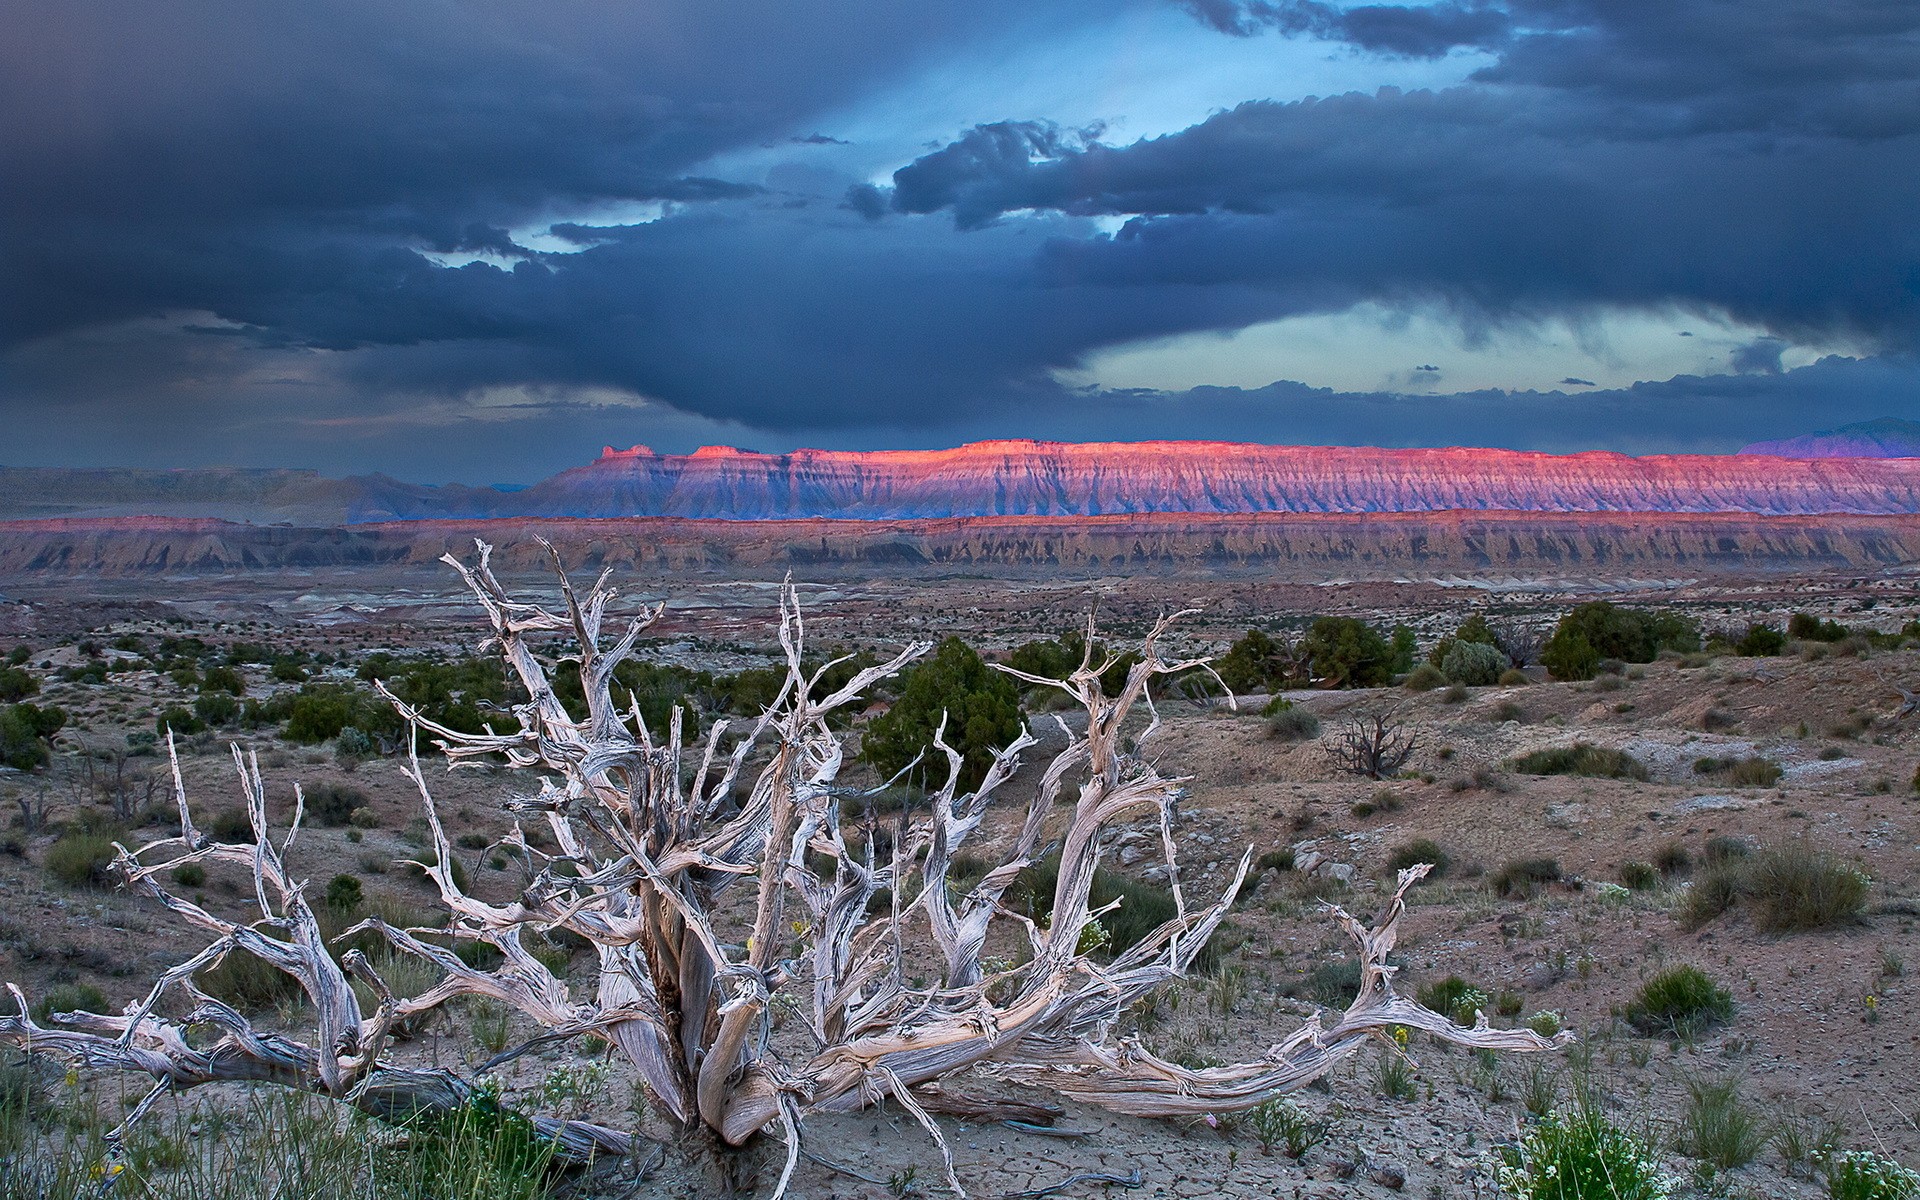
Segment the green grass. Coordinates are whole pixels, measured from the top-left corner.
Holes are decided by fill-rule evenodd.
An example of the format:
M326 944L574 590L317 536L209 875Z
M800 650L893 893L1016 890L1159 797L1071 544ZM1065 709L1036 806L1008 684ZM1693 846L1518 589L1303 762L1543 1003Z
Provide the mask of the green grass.
M1401 844L1392 851L1388 860L1388 867L1396 872L1421 863L1426 863L1432 866L1431 876L1437 877L1445 874L1452 862L1446 851L1430 838L1417 838Z
M1644 764L1626 752L1595 746L1581 741L1570 746L1546 748L1518 756L1510 761L1511 768L1521 773L1541 776L1564 775L1598 778L1613 778L1646 781L1650 776Z
M1269 737L1279 741L1296 742L1317 738L1321 732L1321 722L1313 713L1297 707L1290 707L1273 712L1267 719L1267 732Z
M1647 891L1658 887L1662 879L1662 873L1651 863L1636 860L1623 863L1619 869L1618 877L1621 884L1635 891Z
M109 1011L107 1001L99 989L89 984L64 983L56 985L44 992L33 1005L33 1015L36 1021L47 1024L53 1013L85 1012L104 1013Z
M1732 996L1696 967L1683 965L1659 972L1645 983L1624 1011L1628 1022L1643 1033L1684 1038L1690 1037L1731 1019L1733 1012Z
M49 874L68 887L109 887L112 882L111 867L116 855L112 839L100 834L69 832L47 850L43 865Z
M1522 897L1531 895L1543 885L1559 881L1563 876L1563 871L1557 860L1542 858L1509 861L1489 878L1489 885L1496 894L1503 897Z
M1696 929L1737 906L1745 909L1758 930L1769 933L1790 933L1842 926L1857 922L1863 912L1870 882L1860 870L1830 854L1798 843L1782 843L1753 851L1742 842L1720 847L1718 855L1710 842L1708 867L1696 880L1681 911L1682 922ZM1739 854L1731 853L1732 845L1739 846Z
M549 1200L561 1181L553 1165L552 1147L525 1119L504 1111L484 1096L457 1112L390 1127L336 1105L271 1089L247 1093L238 1112L213 1110L190 1100L159 1108L127 1141L124 1172L112 1194L159 1200L402 1200ZM94 1200L101 1195L107 1121L76 1093L63 1096L36 1089L0 1090L0 1139L27 1149L0 1164L0 1200Z
M1747 1165L1757 1157L1767 1140L1765 1125L1741 1097L1734 1080L1725 1079L1712 1081L1693 1080L1688 1083L1689 1096L1680 1127L1678 1145L1683 1153L1723 1171Z
M1744 896L1756 926L1765 932L1785 933L1856 923L1864 909L1869 882L1863 873L1829 854L1791 843L1766 848L1745 863Z

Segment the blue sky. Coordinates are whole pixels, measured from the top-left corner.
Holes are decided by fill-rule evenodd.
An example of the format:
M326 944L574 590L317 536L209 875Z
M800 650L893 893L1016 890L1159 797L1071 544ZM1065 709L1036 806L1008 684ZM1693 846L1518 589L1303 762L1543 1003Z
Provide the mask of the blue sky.
M1811 6L1780 0L1471 0L1343 6L1312 0L649 4L258 3L0 2L0 270L0 461L12 465L299 465L425 480L528 481L590 456L600 445L919 448L995 436L1098 440L1183 437L1336 444L1483 444L1554 450L1713 451L1876 416L1920 417L1920 6L1885 0Z

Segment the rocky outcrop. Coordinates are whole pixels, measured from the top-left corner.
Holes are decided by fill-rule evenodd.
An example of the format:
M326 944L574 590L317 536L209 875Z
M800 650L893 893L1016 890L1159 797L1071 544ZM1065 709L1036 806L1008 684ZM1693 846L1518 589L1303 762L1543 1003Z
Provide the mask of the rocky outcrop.
M1609 579L1754 575L1814 571L1876 571L1920 562L1920 517L1470 513L1430 514L1117 515L1070 519L1028 516L891 521L713 521L670 518L395 522L336 528L303 528L160 519L0 522L0 578L57 573L124 575L366 567L431 567L442 552L469 550L476 536L497 543L503 568L541 570L545 565L534 535L551 539L578 569L608 566L650 572L715 568L738 574L924 571L1030 573L1047 577L1203 571L1297 580L1434 578L1447 576Z

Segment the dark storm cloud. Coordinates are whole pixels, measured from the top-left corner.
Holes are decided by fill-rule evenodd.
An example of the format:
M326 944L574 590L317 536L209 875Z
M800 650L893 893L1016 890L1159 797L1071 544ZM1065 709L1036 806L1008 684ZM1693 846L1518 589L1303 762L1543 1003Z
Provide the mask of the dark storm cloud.
M1139 289L1235 284L1273 289L1276 312L1418 296L1490 315L1602 305L1682 305L1732 314L1786 336L1848 334L1909 348L1920 334L1920 228L1911 220L1911 197L1920 192L1920 85L1913 72L1920 7L1864 3L1833 10L1830 31L1786 4L1607 6L1550 35L1528 33L1476 83L1439 92L1355 94L1290 103L1250 101L1181 132L1124 145L1061 145L1045 128L985 126L897 171L890 205L903 213L950 212L960 229L977 229L1008 213L1035 209L1132 219L1117 236L1051 243L1041 261L1048 278ZM1905 46L1906 75L1897 71L1886 42Z
M621 6L517 0L393 5L361 0L291 5L208 0L164 7L127 0L77 5L48 0L3 0L0 20L0 256L10 275L0 306L0 343L173 307L218 309L237 294L290 291L248 267L249 258L339 257L410 244L441 251L504 249L502 229L555 210L637 199L705 203L750 192L735 182L686 177L692 164L727 148L786 134L807 113L850 101L933 47L1003 29L1023 11L1013 0L875 7L852 0L748 0L721 11L685 0Z
M883 7L860 3L383 5L357 0L298 6L203 0L175 6L0 1L0 267L0 406L15 458L98 443L110 453L336 462L341 454L398 471L408 455L471 456L479 479L526 479L529 420L570 460L573 440L927 445L969 436L1202 436L1411 444L1419 441L1722 447L1885 412L1919 416L1920 232L1909 211L1920 186L1920 6L1886 2L1544 0L1359 7L1193 0L1188 9L1225 33L1333 40L1362 53L1421 58L1472 47L1489 65L1450 90L1242 104L1178 133L1119 146L1023 112L996 112L874 188L855 173L712 179L716 153L797 143L808 162L834 158L838 139L807 132L970 39L1001 36L1037 10L1013 0ZM1335 394L1295 384L1171 393L1074 391L1053 380L1108 345L1343 308L1362 301L1444 310L1470 323L1638 306L1736 316L1780 339L1845 335L1884 357L1782 372L1779 343L1743 349L1734 376L1621 391L1424 398ZM611 230L578 223L595 206L654 201L659 220ZM509 231L559 220L568 256L522 250ZM485 258L448 269L427 254Z
M1763 337L1736 348L1730 357L1730 365L1736 372L1747 373L1759 372L1777 374L1783 369L1782 358L1787 344L1777 338Z
M1309 36L1348 43L1364 50L1412 58L1437 58L1460 46L1483 48L1503 43L1511 27L1511 16L1493 4L1440 2L1413 6L1363 5L1343 8L1313 0L1186 0L1183 6L1203 22L1222 32L1244 38L1269 29L1288 36Z

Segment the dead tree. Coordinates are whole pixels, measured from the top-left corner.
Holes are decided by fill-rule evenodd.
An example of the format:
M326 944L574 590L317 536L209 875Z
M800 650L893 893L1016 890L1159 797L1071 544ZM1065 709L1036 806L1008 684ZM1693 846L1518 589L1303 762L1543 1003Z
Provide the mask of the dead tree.
M527 689L511 730L464 735L395 702L415 730L434 736L454 764L490 759L544 772L537 791L509 803L520 822L507 842L538 868L520 896L490 902L456 883L449 842L417 758L410 765L437 853L424 867L452 916L445 934L494 946L501 965L477 970L427 934L372 919L355 928L436 966L442 981L414 998L397 999L361 953L329 954L305 895L285 865L302 817L275 841L258 767L235 751L254 831L253 844L214 843L195 827L175 768L181 835L118 854L128 884L213 939L119 1015L59 1014L59 1029L38 1026L16 987L19 1015L0 1018L0 1041L150 1076L155 1084L122 1131L163 1095L218 1081L264 1080L325 1095L386 1117L465 1104L476 1086L462 1073L395 1066L388 1054L393 1026L462 996L487 996L533 1018L545 1032L478 1068L481 1072L534 1046L582 1036L611 1044L643 1081L664 1128L645 1131L723 1153L773 1131L785 1143L779 1195L800 1159L806 1118L894 1101L929 1132L960 1192L935 1112L1031 1116L1035 1106L958 1096L941 1086L969 1069L1129 1114L1166 1117L1241 1109L1302 1086L1399 1025L1472 1047L1540 1051L1556 1044L1525 1030L1466 1028L1395 993L1389 960L1408 889L1427 869L1404 870L1380 922L1371 928L1333 908L1361 957L1361 991L1342 1014L1312 1017L1251 1063L1191 1070L1112 1033L1129 1006L1185 972L1228 910L1249 868L1250 847L1221 896L1197 903L1181 881L1170 815L1183 781L1163 776L1142 751L1159 725L1148 690L1157 678L1205 664L1161 657L1172 616L1154 625L1117 696L1103 695L1092 643L1068 679L1020 678L1064 691L1086 712L1087 724L1047 766L997 865L964 892L951 886L948 869L1036 739L1025 734L998 753L978 789L959 794L961 756L937 735L930 750L948 765L928 815L902 817L888 850L851 846L841 827L843 747L827 718L926 651L917 644L816 699L821 672L803 669L803 621L792 588L782 591L779 632L788 678L775 704L739 732L722 722L690 746L678 714L660 731L613 695L614 672L659 610L635 618L605 644L606 576L582 599L560 573L563 606L555 611L507 595L482 544L473 567L449 557L487 613L493 641ZM1082 953L1103 828L1142 815L1158 821L1176 916L1105 963ZM264 1033L196 987L194 975L230 954L253 954L297 979L311 1000L312 1040ZM246 926L224 920L165 890L169 871L187 862L230 865L250 874L263 917ZM586 982L560 979L527 950L523 938L562 929L591 943L598 967ZM1001 903L1017 875L1056 846L1061 860L1048 920L1028 920ZM534 1115L568 1160L630 1150L631 1133ZM535 641L570 638L587 709L578 719L559 702ZM1123 740L1122 725L1141 706L1151 716L1145 734ZM526 837L524 821L545 824L551 855ZM347 981L359 979L378 1000L368 1013Z
M1503 652L1514 668L1524 668L1537 662L1547 639L1541 630L1524 625L1514 619L1495 624L1492 630L1496 647Z
M1323 739L1322 746L1332 763L1341 771L1378 780L1396 773L1410 760L1419 743L1418 733L1406 728L1396 709L1382 709L1348 718L1342 727Z

